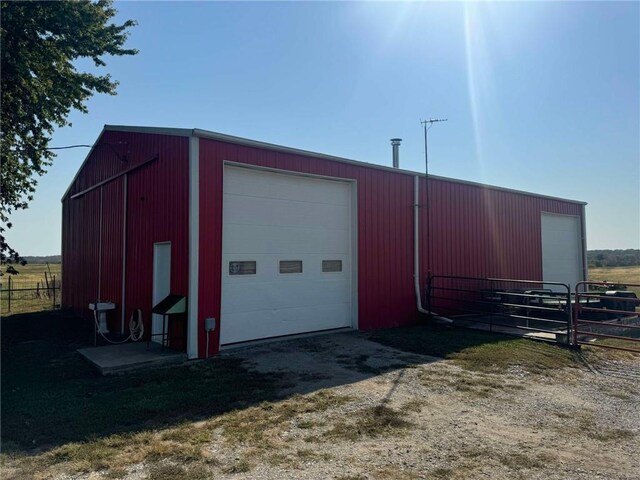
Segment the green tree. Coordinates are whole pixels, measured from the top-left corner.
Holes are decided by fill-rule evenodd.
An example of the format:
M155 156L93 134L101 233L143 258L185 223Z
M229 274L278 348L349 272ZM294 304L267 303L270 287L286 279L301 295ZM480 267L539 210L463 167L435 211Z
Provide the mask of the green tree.
M111 0L51 1L0 1L1 56L0 189L0 253L2 261L19 261L18 253L5 240L5 228L11 228L9 217L13 211L27 208L37 186L37 177L43 175L56 156L49 148L49 141L55 127L69 125L67 118L72 108L87 113L86 101L95 93L115 94L118 83L107 74L102 75L77 70L77 60L90 59L97 68L106 66L104 56L135 55L137 50L124 48L129 28L137 23L129 19L118 25L111 21L117 12Z

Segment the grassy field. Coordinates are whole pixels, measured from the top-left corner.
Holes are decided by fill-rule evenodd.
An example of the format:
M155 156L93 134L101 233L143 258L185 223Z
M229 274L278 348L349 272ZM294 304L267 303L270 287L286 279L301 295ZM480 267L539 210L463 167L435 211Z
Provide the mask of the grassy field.
M45 270L49 276L49 272L58 279L61 278L61 263L50 263L47 268L47 264L28 264L24 266L18 265L13 265L15 269L19 272L17 275L12 275L12 282L28 284L34 284L45 281ZM3 284L8 280L9 275L5 273L5 274L2 278ZM2 265L2 271L5 272L7 267L6 265Z
M594 281L604 281L621 284L640 284L640 266L632 266L628 267L614 267L592 268L589 269L589 280ZM640 299L640 287L630 287L629 290L634 291Z
M12 265L18 271L18 275L10 275L6 273L6 264L1 267L4 274L1 278L0 312L2 316L48 310L54 308L54 299L52 293L46 291L47 279L52 286L52 278L55 278L56 288L60 287L61 273L61 263L52 264L42 264ZM42 291L16 291L12 293L11 304L8 299L9 277L11 281L11 289L35 289L39 286ZM59 289L56 293L57 299L61 298ZM49 277L45 280L45 271Z

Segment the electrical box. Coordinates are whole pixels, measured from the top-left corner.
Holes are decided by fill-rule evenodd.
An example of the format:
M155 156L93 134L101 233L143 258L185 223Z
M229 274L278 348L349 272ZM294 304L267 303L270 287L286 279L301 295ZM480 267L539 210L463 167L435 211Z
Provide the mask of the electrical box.
M212 317L210 317L205 319L205 331L209 332L215 330L216 326L216 319Z

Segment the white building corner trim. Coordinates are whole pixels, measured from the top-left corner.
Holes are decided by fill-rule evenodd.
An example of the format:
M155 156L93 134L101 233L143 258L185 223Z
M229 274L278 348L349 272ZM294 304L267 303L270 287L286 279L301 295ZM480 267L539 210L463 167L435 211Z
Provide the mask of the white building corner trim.
M199 137L189 137L189 262L188 305L187 351L188 358L193 359L198 358L198 290L199 266Z

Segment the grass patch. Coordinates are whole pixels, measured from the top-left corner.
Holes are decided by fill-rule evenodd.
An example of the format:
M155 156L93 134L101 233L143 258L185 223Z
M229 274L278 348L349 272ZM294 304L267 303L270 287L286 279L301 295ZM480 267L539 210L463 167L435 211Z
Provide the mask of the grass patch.
M561 368L580 367L582 363L577 352L557 346L524 339L508 339L467 348L461 351L452 353L449 357L458 365L468 370L497 373L503 372L512 366L517 366L533 374L541 374L550 373Z
M430 326L415 326L371 332L369 339L401 350L424 355L435 356L453 360L458 365L468 370L484 372L503 372L512 366L518 366L533 374L547 373L560 368L581 366L582 362L578 353L558 346L496 334L463 329L455 329Z
M298 428L303 429L310 429L323 426L327 424L324 422L310 420L306 420L302 419L304 420L299 420L296 425Z
M267 457L266 460L269 464L276 466L287 466L291 468L301 469L304 466L301 464L323 461L328 461L334 457L328 453L322 453L309 449L298 449L293 452L277 452Z
M277 376L248 371L239 360L221 357L185 366L134 372L121 376L101 377L75 350L90 338L86 323L74 318L56 315L32 314L2 318L2 364L1 389L3 414L1 418L3 445L12 445L17 452L40 448L51 448L68 442L81 444L100 437L150 430L223 414L241 404L249 405L276 399L282 382ZM197 431L198 435L206 435L206 431Z
M454 472L454 470L450 468L444 467L439 467L429 472L430 477L428 478L439 479L447 479L451 478Z
M374 438L384 436L390 436L402 434L404 430L412 426L412 423L404 419L401 413L383 405L373 407L369 407L358 411L355 421L339 421L328 431L323 434L324 439L339 439L355 441L363 437Z
M636 362L640 361L640 343L636 341L629 341L620 339L600 338L593 343L598 345L638 350L639 354L623 350L612 349L586 345L582 345L582 353L587 361L597 367L611 361L621 361Z
M603 443L629 441L637 436L633 431L625 429L613 427L606 425L599 425L596 421L596 417L592 411L579 411L572 415L568 415L572 422L567 422L561 427L556 428L564 434L568 433L576 435L583 435L589 438ZM566 418L567 414L557 416L562 418Z
M374 478L378 480L416 480L422 477L412 471L404 470L400 468L392 466L388 466L390 467L385 467L376 471Z
M498 456L500 463L513 470L541 468L545 465L543 461L537 457L534 457L520 453L511 453L507 454L502 454Z
M155 464L150 466L149 470L149 474L148 478L151 480L177 480L181 479L186 478L187 473L186 469L178 465L170 464Z
M249 445L262 450L275 447L270 437L270 433L277 431L289 425L297 417L306 413L319 413L338 406L350 401L351 397L334 394L326 389L311 395L297 395L287 400L276 403L264 403L258 406L235 411L216 419L211 422L212 428L221 427L225 439L232 445Z
M452 369L430 368L420 372L420 380L422 384L428 387L437 387L442 386L447 387L474 397L487 397L499 391L507 392L525 389L523 385L508 381L503 377L493 374L481 372L456 371Z
M250 463L246 459L242 458L237 460L233 463L223 469L224 473L232 474L239 473L245 473L250 471L252 467Z
M409 412L420 413L427 404L427 402L421 399L410 399L404 403L401 407L401 411L405 412Z

